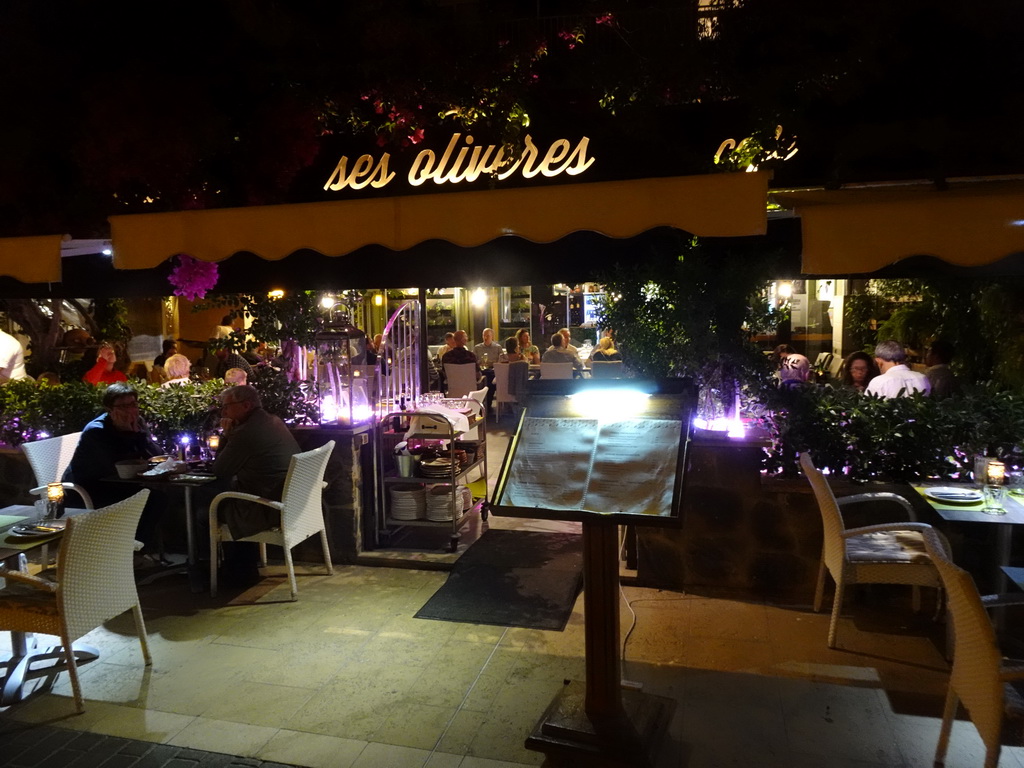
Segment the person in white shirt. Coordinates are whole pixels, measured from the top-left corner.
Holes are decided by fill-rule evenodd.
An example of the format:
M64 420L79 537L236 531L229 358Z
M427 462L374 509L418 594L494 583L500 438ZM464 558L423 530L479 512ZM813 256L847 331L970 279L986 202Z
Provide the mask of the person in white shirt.
M27 378L27 374L24 363L24 353L20 342L13 336L0 330L0 384L15 380Z
M571 354L582 367L582 362L579 353L578 348L571 344L571 338L569 328L561 328L558 332L563 338L562 348L564 352Z
M874 355L881 374L872 379L867 386L865 394L889 398L909 395L918 390L930 395L932 385L924 374L912 371L905 365L906 351L902 344L894 340L878 342L875 348Z

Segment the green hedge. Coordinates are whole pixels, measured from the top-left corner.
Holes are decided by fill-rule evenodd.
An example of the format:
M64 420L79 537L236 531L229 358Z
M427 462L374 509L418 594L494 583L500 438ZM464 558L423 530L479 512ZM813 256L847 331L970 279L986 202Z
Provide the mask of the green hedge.
M959 396L939 400L919 393L906 397L886 399L864 396L852 391L821 387L778 391L764 420L772 436L772 447L767 451L766 466L769 472L796 475L798 453L810 450L817 465L856 480L906 481L926 478L953 479L971 470L973 454L982 453L1020 463L1023 459L1019 446L1024 440L1024 397L989 385L973 388Z
M79 382L50 385L21 380L0 386L0 441L10 446L17 446L24 442L79 431L102 411L101 401L105 387ZM215 379L207 382L192 382L168 388L136 382L141 412L155 438L164 450L171 451L182 434L189 434L195 441L202 433L217 427L219 417L218 397L224 388L223 380ZM289 382L283 373L268 367L256 371L251 383L260 393L265 409L291 423L307 423L315 421L315 405L308 403L306 396L310 385L304 382Z

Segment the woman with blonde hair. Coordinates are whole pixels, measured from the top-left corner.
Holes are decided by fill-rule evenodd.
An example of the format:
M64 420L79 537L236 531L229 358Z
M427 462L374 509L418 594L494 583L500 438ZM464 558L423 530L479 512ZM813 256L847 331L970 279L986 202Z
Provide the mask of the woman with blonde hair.
M188 358L181 354L175 354L167 358L164 367L169 379L161 384L161 387L167 387L187 383L189 379L191 364Z
M606 362L622 361L622 354L614 347L614 340L609 336L605 336L599 340L596 351L591 356L591 361Z

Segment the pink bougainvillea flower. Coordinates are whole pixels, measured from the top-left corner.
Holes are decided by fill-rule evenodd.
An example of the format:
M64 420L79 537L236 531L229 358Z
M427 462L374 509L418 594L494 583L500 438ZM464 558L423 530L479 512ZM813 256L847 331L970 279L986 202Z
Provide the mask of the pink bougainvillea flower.
M408 140L413 144L417 144L423 141L424 137L424 129L419 128L409 135Z
M614 15L610 13L607 13L596 18L594 23L601 25L606 24L610 25L614 25L615 22Z
M218 267L216 263L199 261L185 254L177 255L178 263L169 275L168 280L175 288L173 294L193 301L204 298L207 292L215 286L218 280Z

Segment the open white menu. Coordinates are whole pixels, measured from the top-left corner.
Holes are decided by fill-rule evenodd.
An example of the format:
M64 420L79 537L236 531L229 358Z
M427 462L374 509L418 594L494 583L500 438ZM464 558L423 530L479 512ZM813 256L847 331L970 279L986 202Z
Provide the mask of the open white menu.
M510 476L500 503L505 506L534 507L552 510L580 510L594 512L662 516L670 516L682 427L679 420L627 419L611 421L570 418L527 418L522 425Z

